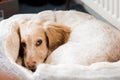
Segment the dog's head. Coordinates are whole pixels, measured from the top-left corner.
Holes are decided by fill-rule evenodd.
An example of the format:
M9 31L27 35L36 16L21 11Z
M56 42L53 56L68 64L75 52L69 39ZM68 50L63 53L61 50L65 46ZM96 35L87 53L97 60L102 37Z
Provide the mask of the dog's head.
M27 22L22 22L24 23L19 24L19 29L18 33L20 41L20 49L21 51L22 49L22 53L20 50L20 55L21 53L23 57L23 60L25 67L29 68L31 70L35 70L38 64L43 63L47 57L48 55L49 57L50 53L58 47L66 42L67 42L68 39L71 31L70 32L70 28L67 27L67 26L55 23L47 22L44 21L39 23L34 22L30 21L25 21Z

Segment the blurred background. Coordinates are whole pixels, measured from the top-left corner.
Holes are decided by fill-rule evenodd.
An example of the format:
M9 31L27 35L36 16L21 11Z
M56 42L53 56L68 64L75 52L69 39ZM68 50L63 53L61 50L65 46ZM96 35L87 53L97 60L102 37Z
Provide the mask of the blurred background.
M75 0L19 0L20 13L32 13L30 12L35 13L45 10L67 10L72 9L81 11L86 12L84 8L82 7L83 6L75 2Z
M77 3L76 0L0 0L0 20L8 18L13 15L15 14L19 14L20 12L20 14L27 13L36 13L40 12L44 10L68 10L73 9L71 10L76 10L84 12L86 12L86 11L83 7L83 6Z

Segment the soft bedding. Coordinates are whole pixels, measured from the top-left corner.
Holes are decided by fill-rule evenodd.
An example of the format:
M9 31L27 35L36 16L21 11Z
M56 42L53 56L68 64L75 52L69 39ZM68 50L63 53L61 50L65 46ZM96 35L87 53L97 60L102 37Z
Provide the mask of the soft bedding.
M13 33L12 32L11 28L14 27L15 23L18 23L25 20L32 20L39 21L43 20L54 21L56 22L65 24L69 26L73 26L72 29L76 27L73 27L79 24L79 23L83 23L90 20L90 19L95 18L92 16L81 12L75 11L55 11L47 10L49 11L44 11L37 14L21 14L15 15L11 17L0 22L0 65L0 78L3 80L120 80L120 61L114 62L103 62L93 63L92 65L88 66L81 65L77 64L72 65L68 64L59 64L55 65L49 64L40 64L37 68L37 69L34 73L23 67L15 62L16 59L18 55L19 49L19 40L15 40L16 38L15 34ZM13 43L8 43L10 42L6 40L10 37L12 37L12 39ZM64 18L61 18L62 17Z

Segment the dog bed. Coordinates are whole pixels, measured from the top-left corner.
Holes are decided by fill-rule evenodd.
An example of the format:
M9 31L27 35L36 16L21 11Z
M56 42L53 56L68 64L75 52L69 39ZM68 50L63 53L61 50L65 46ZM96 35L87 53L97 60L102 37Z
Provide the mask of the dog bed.
M107 62L103 62L93 63L93 64L89 66L77 65L79 64L73 65L61 65L63 64L56 65L44 64L44 63L39 65L36 71L33 73L25 68L17 64L16 63L15 61L18 55L19 49L19 39L18 41L16 34L14 33L14 29L15 31L17 27L15 26L16 24L25 20L29 20L40 21L44 20L48 21L52 21L64 24L69 26L69 25L74 27L75 26L79 24L79 22L83 23L95 17L92 16L81 12L75 11L56 11L46 10L48 11L44 11L37 14L21 14L15 15L11 17L0 22L0 65L0 78L3 80L120 80L120 61L114 62L113 63ZM7 40L10 39L11 41ZM102 23L101 24L102 26Z

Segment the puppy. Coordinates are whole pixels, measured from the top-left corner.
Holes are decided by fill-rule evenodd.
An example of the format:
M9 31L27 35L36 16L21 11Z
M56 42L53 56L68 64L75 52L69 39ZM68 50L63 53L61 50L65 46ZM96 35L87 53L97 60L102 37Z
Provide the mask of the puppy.
M120 31L114 28L109 25L95 19L91 19L83 23L80 23L72 29L71 26L67 26L56 23L48 22L44 21L42 22L26 21L15 26L17 26L18 27L13 27L12 34L12 38L10 35L9 37L10 39L8 39L8 45L5 45L9 47L8 50L11 50L11 55L17 63L20 62L19 64L24 66L29 69L33 71L35 71L35 70L39 64L43 63L50 64L76 64L87 65L91 65L92 63L101 62L107 61L112 62L118 61L120 58ZM15 55L17 53L13 51L16 50L17 52L18 50L18 45L20 44L19 53L19 55ZM16 43L15 45L14 43L14 47L15 49L13 50L13 48L8 46L12 46L15 41ZM13 38L16 36L17 36L15 39ZM16 42L21 42L19 43Z
M31 21L26 21L28 22L21 23L19 26L20 30L19 28L20 42L20 53L18 53L22 56L20 57L23 57L23 61L21 62L25 62L22 64L29 69L33 71L35 70L38 64L45 62L46 59L51 53L53 51L58 47L63 44L67 42L71 32L70 28L64 25L56 24L57 23L42 22L38 23ZM18 63L20 59L18 59L17 61Z

